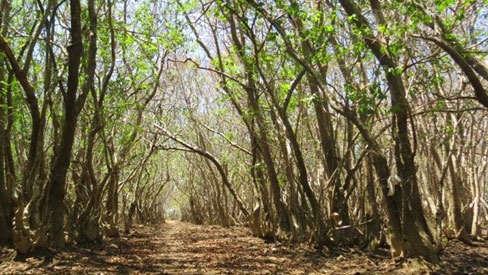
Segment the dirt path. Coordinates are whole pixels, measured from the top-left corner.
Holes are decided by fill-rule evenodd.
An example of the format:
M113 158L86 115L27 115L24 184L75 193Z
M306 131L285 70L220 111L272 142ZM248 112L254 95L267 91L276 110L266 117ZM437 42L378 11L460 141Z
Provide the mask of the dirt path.
M268 244L262 240L254 237L244 228L224 228L216 226L203 226L171 221L156 227L137 227L131 235L115 239L106 240L103 244L72 248L57 254L31 257L21 260L11 261L12 250L0 249L0 274L152 274L393 274L488 274L488 249L485 242L479 247L469 248L455 242L444 254L444 265L430 268L420 261L409 261L402 264L396 264L391 261L386 251L370 254L354 249L344 249L334 258L326 257L321 252L305 247L287 247L276 243Z

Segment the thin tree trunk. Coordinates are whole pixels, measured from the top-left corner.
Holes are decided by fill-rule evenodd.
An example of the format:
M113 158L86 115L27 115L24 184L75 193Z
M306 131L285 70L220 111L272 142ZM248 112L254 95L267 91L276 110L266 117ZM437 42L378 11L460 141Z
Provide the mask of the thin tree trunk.
M95 0L88 1L89 26L91 35L89 43L89 49L91 61L85 72L87 80L82 87L83 94L92 94L94 113L90 125L90 129L88 133L86 149L85 150L84 164L81 171L80 180L75 187L76 199L72 215L73 223L77 232L77 242L84 242L99 241L102 237L99 221L101 214L101 207L102 185L96 178L93 164L93 160L95 141L98 134L103 128L102 115L104 94L106 93L108 82L112 74L115 60L113 52L115 47L113 40L113 29L110 30L111 38L111 46L112 56L111 65L103 83L102 89L98 97L94 85L94 69L96 64L93 58L96 53L97 41L97 15L95 9ZM108 5L109 13L109 24L111 24L111 6L110 2Z
M388 46L382 44L381 40L366 31L363 35L364 42L374 55L385 71L387 83L390 89L391 97L391 104L394 111L393 116L393 130L395 142L395 156L398 174L401 180L401 184L395 193L395 198L397 205L401 205L403 221L401 229L403 237L410 243L413 254L424 257L431 262L438 262L439 258L434 247L434 240L426 221L421 203L420 195L417 184L415 163L414 162L414 153L412 150L408 134L408 130L409 108L407 103L405 90L401 76L395 71L399 68L393 58L383 48ZM340 0L339 2L349 16L355 16L353 23L360 29L366 29L371 30L371 26L351 0ZM384 20L380 3L374 0L371 0L371 4L380 23ZM404 240L395 240L402 242ZM408 226L408 230L404 229Z
M381 241L380 239L381 229L381 222L379 212L379 206L377 202L374 179L374 174L371 155L366 157L365 164L365 173L366 187L367 203L368 205L366 209L366 220L373 220L367 224L367 233L366 231L367 246L368 250L373 251L377 248Z
M49 246L53 248L61 248L65 245L64 227L65 209L64 202L67 171L71 161L71 154L75 136L78 114L85 102L77 102L77 98L79 82L79 72L83 47L81 33L81 5L79 0L70 0L71 27L70 31L71 37L71 43L68 48L68 72L67 89L64 104L64 115L63 130L59 146L56 149L53 165L49 178L49 183L47 187L48 196L47 201L48 220L47 223L49 242Z
M6 134L6 126L7 122L6 111L6 97L8 88L7 75L5 68L3 57L0 57L0 241L7 241L11 239L12 231L11 232L12 220L10 214L10 202L11 198L7 184L5 172L5 147L7 139ZM0 25L2 34L5 35L4 24L5 17L8 17L7 9L6 5L8 5L7 1L3 0L1 4Z
M228 17L231 28L231 38L238 52L240 58L245 68L246 80L246 87L244 87L247 95L248 104L254 116L255 121L257 125L257 129L259 134L256 140L258 142L265 165L270 183L271 195L275 208L280 228L285 231L290 231L291 227L288 212L285 205L282 200L281 195L281 190L276 169L269 144L268 130L267 130L261 107L259 106L256 81L253 76L253 70L251 65L247 60L247 55L245 51L241 40L238 35L236 24L232 16Z

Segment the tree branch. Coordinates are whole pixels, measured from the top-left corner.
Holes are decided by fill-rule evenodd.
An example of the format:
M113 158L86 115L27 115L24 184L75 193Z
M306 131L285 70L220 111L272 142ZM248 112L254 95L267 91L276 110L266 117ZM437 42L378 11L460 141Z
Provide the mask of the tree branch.
M237 203L240 209L244 214L247 218L249 216L249 212L244 205L244 204L232 186L227 176L227 174L224 168L218 159L209 152L205 150L201 149L182 140L171 133L166 129L156 124L152 125L157 128L164 135L183 146L183 150L176 147L172 149L178 150L195 153L204 157L210 160L214 164L221 176L223 184L225 185Z

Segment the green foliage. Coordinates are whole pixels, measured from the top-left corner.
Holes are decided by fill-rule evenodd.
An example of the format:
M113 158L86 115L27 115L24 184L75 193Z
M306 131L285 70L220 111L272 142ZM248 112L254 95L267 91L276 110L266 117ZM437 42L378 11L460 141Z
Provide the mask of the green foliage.
M434 0L434 5L435 3L438 12L443 12L447 9L453 6L458 1L454 0Z
M124 3L116 0L112 8L113 18L109 18L107 2L98 2L97 65L94 90L81 113L73 158L69 171L67 192L74 201L78 194L100 188L105 192L99 200L106 201L107 187L97 186L112 179L129 198L142 200L164 182L178 190L177 199L187 200L189 196L210 206L218 189L222 199L216 205L230 198L218 179L212 178L210 169L198 156L173 151L182 145L170 140L157 126L164 127L182 139L215 155L224 165L232 184L249 207L261 199L256 182L269 190L270 175L263 162L262 141L266 138L275 168L283 202L288 207L298 176L295 156L290 158L288 168L282 158L285 153L303 152L309 179L322 175L324 155L320 137L322 124L315 112L326 111L328 146L335 150L333 158L342 162L334 175L340 181L351 176L358 190L351 186L346 190L352 205L363 196L365 171L358 157L366 139L351 139L360 132L339 110L350 110L368 126L364 130L379 142L379 154L397 149L386 129L391 129L392 115L403 110L389 102L388 77L394 76L405 85L406 99L418 126L407 138L420 139L416 157L420 158L432 139L432 131L448 138L459 130L444 120L445 111L462 113L463 108L472 108L473 103L465 99L473 91L454 61L437 46L422 37L439 34L435 17L446 31L442 35L462 52L486 61L486 45L479 42L486 38L486 1L434 0L434 6L424 11L414 4L422 1L380 1L387 21L379 24L366 1L353 1L369 24L358 27L358 15L349 16L337 1L267 1L256 3L245 1L158 1L142 0ZM69 5L61 5L57 11L53 36L48 39L45 29L33 48L28 75L45 118L43 125L45 142L41 144L37 170L49 171L63 116L63 96L61 87L66 88L67 68L66 48L69 44ZM35 29L40 25L41 12L37 2L14 0L12 17L5 26L5 37L22 67ZM25 171L32 123L23 88L16 79L11 83L13 104L11 138L14 164L19 174ZM94 175L83 192L75 192L82 182L79 178L87 163L88 138L95 134L92 161ZM298 140L298 148L289 148L290 135L283 130L281 118L275 111L283 106L289 100L286 113ZM382 68L364 38L380 41L382 54L396 63L390 68ZM319 207L327 213L333 194L313 181L312 190L320 199ZM82 9L84 49L89 39L87 6L84 2ZM296 198L303 206L311 204L299 188L295 188ZM350 224L368 220L358 210ZM85 49L80 82L84 82L87 57ZM115 58L111 51L111 31L115 32ZM252 168L261 169L262 178L253 178ZM232 220L243 216L228 206ZM54 63L45 64L46 53L53 54ZM318 224L304 222L303 229L310 230ZM52 69L53 77L45 78L46 68ZM162 195L154 201L163 204L166 199ZM158 149L145 161L153 146ZM163 69L161 79L156 78L161 65ZM102 88L106 82L107 90L102 99ZM358 160L357 172L350 166ZM6 91L2 89L0 97L5 99ZM473 111L469 116L483 118ZM45 181L46 172L37 176ZM108 75L113 62L115 71ZM232 26L239 42L233 38ZM0 58L8 72L10 67ZM154 98L147 100L155 88ZM143 196L135 192L144 188Z
M347 84L346 83L345 89L346 93L346 97L354 103L357 107L359 114L373 114L377 112L377 106L386 99L387 99L387 95L382 91L379 83L374 83L365 89L359 89Z

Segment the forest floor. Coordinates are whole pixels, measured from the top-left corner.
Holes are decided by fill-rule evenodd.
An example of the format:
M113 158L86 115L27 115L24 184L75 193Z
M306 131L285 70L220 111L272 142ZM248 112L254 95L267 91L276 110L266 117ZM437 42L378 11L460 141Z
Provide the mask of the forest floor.
M20 259L12 259L14 254L13 249L0 248L0 274L159 274L488 274L488 242L478 242L472 247L453 241L442 254L441 265L431 266L420 260L407 260L401 263L396 263L392 261L387 250L381 250L375 253L370 253L355 249L340 249L335 257L328 257L320 251L307 247L290 247L275 243L266 243L261 239L252 237L247 229L238 227L226 228L215 226L203 226L173 221L169 221L156 227L136 227L129 236L105 240L102 244L81 247L69 248L54 255L41 255Z

